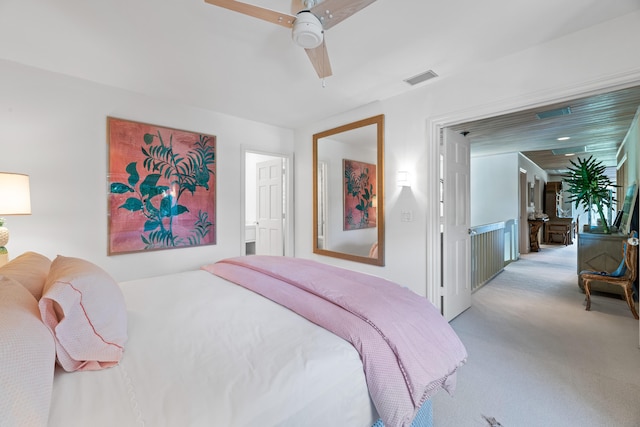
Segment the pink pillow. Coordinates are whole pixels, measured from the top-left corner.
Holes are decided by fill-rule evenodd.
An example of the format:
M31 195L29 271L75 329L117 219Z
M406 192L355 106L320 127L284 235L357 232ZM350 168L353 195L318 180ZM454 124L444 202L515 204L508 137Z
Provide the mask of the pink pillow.
M55 336L57 359L61 367L67 371L84 370L97 370L115 366L120 361L127 338L127 322L125 302L120 288L113 278L101 268L83 259L58 256L52 263L42 297L39 303L42 320Z
M0 268L0 275L12 278L17 281L30 291L38 301L41 297L43 289L49 270L51 263L50 259L40 254L33 252L25 252Z
M55 360L55 342L49 331L41 321L37 301L27 289L15 280L8 277L0 277L0 425L15 426L46 426L51 402Z

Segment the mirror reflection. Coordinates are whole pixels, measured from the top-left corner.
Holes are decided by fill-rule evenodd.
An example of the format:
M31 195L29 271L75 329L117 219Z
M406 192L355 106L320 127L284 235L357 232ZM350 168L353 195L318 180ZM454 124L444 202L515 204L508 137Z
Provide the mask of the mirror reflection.
M377 265L384 265L383 154L384 116L380 115L321 132L313 136L314 188L314 253Z

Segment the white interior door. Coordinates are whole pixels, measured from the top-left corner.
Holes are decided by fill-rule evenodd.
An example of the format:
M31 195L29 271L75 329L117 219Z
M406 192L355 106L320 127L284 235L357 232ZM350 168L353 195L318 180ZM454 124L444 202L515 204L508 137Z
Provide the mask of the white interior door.
M442 298L443 316L450 321L471 306L470 243L470 148L469 141L463 136L448 129L443 130L443 151L444 155L443 170L443 257Z
M283 216L283 160L279 158L272 160L261 162L256 164L257 195L256 208L257 206L256 255L275 255L280 256L284 255Z

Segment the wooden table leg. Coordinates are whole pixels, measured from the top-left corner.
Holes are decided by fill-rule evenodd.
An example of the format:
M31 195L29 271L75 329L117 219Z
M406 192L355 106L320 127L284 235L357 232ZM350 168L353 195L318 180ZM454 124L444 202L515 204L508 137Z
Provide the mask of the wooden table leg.
M628 285L624 287L626 301L635 319L639 319L639 318L638 314L635 308L635 304L633 300L632 294L633 292L631 286L631 284Z
M584 289L586 296L586 311L590 311L591 302L590 295L590 280L584 279L583 280Z

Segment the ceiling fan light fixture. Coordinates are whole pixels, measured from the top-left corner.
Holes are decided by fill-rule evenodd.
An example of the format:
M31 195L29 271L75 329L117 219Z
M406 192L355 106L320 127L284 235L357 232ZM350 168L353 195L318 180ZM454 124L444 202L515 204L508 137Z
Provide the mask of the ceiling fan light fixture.
M304 11L297 14L292 30L292 37L295 43L299 46L306 49L312 49L318 47L323 41L323 28L319 19L309 11Z

